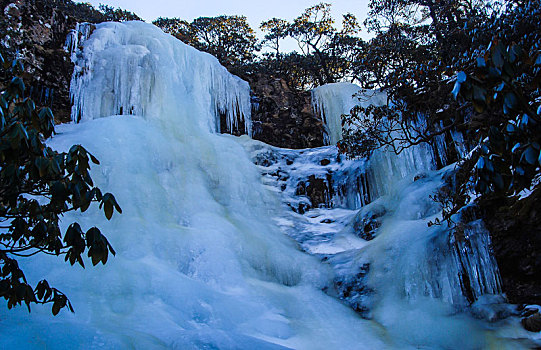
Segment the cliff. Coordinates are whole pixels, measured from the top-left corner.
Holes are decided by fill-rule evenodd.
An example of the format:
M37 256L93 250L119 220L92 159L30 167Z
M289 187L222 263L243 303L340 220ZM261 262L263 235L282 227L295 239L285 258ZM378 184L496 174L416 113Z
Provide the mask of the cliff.
M25 83L31 88L31 96L38 105L46 105L51 107L58 123L70 121L71 104L69 96L69 84L73 68L69 55L63 48L68 33L79 22L89 22L96 23L104 20L102 14L87 4L76 4L69 0L20 0L14 1L0 0L0 7L4 13L0 20L0 41L3 54L10 58L18 56L25 66Z

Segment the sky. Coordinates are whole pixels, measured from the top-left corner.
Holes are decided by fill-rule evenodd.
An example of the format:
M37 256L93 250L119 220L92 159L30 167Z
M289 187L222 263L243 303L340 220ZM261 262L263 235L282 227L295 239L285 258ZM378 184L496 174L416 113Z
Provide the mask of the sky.
M322 1L323 0L231 0L227 1L213 0L89 0L96 7L101 3L131 11L137 14L149 23L158 17L177 17L190 21L196 18L205 16L212 17L220 15L244 15L253 29L257 31L259 37L261 35L258 29L260 23L273 17L291 20L300 15L305 9ZM332 4L332 14L337 22L341 22L341 15L349 12L355 15L361 23L365 19L368 8L368 0L338 0L332 1L324 1ZM363 29L362 37L366 37L368 33Z

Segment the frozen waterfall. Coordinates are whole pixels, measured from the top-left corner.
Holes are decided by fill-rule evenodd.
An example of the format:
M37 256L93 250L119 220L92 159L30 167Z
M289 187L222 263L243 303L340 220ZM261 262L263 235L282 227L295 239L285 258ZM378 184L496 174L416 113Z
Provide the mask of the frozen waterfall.
M20 261L32 285L43 278L68 295L76 312L62 311L54 318L48 306L33 306L30 314L22 307L9 311L0 307L0 334L3 347L10 349L119 349L278 349L497 348L530 346L515 339L527 337L514 317L491 322L473 317L468 307L471 301L500 293L497 271L489 251L489 238L481 222L472 222L463 232L465 239L454 241L445 227L428 228L426 223L437 215L440 209L429 197L453 169L434 170L429 149L417 149L397 157L384 151L365 161L341 160L334 146L303 150L278 149L248 138L217 133L243 128L250 135L250 105L248 84L227 72L213 57L187 46L153 26L142 22L100 23L83 42L77 41L73 55L76 64L72 86L74 124L59 125L51 146L64 151L74 144L83 144L102 164L92 167L92 176L99 188L114 193L124 212L107 221L99 209L91 206L86 213L71 213L63 218L64 229L75 220L85 229L97 225L118 253L104 266L89 267L69 266L62 258L38 255ZM349 106L351 86L337 90L323 87L315 94L317 107L328 116ZM334 128L329 142L335 142L340 133ZM470 295L462 293L468 276ZM226 130L220 130L220 120L226 116Z
M149 119L168 120L164 116L176 115L175 122L188 126L206 127L211 131L228 131L239 130L246 134L251 135L251 120L250 89L247 83L239 78L228 73L213 56L200 52L169 35L164 35L160 29L140 23L131 23L127 26L119 23L108 23L100 27L89 39L85 40L83 50L73 57L76 65L71 84L71 94L73 102L72 119L76 122L114 115L138 115ZM79 34L70 33L70 37L86 39L90 32L89 25L78 25ZM226 120L226 130L220 130L220 115L224 115ZM72 48L80 42L76 39L69 39L67 46ZM199 116L204 109L207 119Z
M104 266L82 268L68 265L60 258L37 255L21 262L30 282L35 284L43 278L68 295L75 309L75 314L63 311L53 319L49 306L33 306L31 314L23 308L8 311L6 307L0 309L2 346L10 349L73 348L197 349L201 348L282 349L348 348L353 344L370 349L386 347L383 333L374 322L361 319L347 306L322 291L332 280L332 269L298 249L297 245L279 229L271 218L280 215L282 208L278 197L262 185L259 172L235 137L215 133L219 113L231 113L231 120L240 113L249 121L248 84L229 74L211 55L196 51L151 25L139 22L99 24L77 53L77 65L73 80L74 115L80 117L80 124L59 125L51 146L66 151L74 143L81 143L100 160L101 165L92 167L92 177L98 186L115 194L124 212L107 222L99 208L93 207L83 214L74 213L63 217L64 228L77 220L85 230L96 224L106 235L118 254Z

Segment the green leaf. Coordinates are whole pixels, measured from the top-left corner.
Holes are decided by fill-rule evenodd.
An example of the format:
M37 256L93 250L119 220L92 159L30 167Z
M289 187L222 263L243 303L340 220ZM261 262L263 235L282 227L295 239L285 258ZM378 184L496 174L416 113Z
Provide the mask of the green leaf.
M42 108L41 108L38 114L40 119L47 120L54 120L54 117L52 112L50 108L46 107Z
M51 289L50 288L48 282L45 280L41 280L36 287L36 294L38 298L38 299L43 300L46 295L46 292Z
M503 44L499 43L493 48L492 55L492 60L494 64L497 68L501 69L504 63L504 49Z
M112 218L113 212L113 204L110 202L108 201L104 203L104 212L107 219L109 220Z
M52 308L52 313L55 317L58 314L61 308L61 303L57 300L55 301L54 302Z
M534 165L535 164L539 154L539 151L535 150L532 146L529 146L523 153L522 158L528 163L532 165Z
M93 163L99 165L100 163L98 159L90 153L88 151L87 154L88 154L90 158Z
M514 93L510 92L505 95L503 109L505 114L510 114L516 110L517 102L518 104L517 99Z
M91 201L92 200L88 199L88 192L87 195L85 195L84 199L81 204L80 208L81 212L85 212L89 207L91 203Z
M67 302L67 306L69 310L73 313L74 313L74 307L73 309L72 305L68 299Z
M0 93L0 107L4 109L7 109L8 107L8 101L5 99L4 94L3 92L1 95Z
M516 129L515 125L511 124L507 124L506 130L508 133L512 133L516 132L517 129Z
M485 168L485 157L479 157L478 161L476 165L477 169L481 170L481 169Z
M11 80L10 87L13 88L16 93L16 97L25 95L24 94L25 89L25 85L22 79L18 77L15 77Z
M508 47L508 54L510 63L514 63L521 55L522 54L522 50L520 46L516 45L512 45L514 46Z

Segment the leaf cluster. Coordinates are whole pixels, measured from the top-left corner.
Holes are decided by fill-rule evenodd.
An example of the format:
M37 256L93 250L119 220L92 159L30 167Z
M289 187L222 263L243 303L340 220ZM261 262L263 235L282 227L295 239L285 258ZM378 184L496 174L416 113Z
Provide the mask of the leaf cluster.
M54 134L53 112L48 108L40 108L28 97L24 82L18 75L25 69L19 61L5 62L0 54L2 88L0 94L0 296L7 300L8 308L25 303L30 310L30 303L53 303L53 314L57 314L60 309L66 306L73 311L67 297L44 281L39 282L35 288L31 286L17 262L18 258L30 257L36 254L61 255L72 265L76 262L84 267L82 256L85 251L94 265L107 262L108 254L116 253L98 228L94 227L84 232L77 223L71 224L64 235L61 231L60 222L62 215L73 210L87 211L92 202L98 202L109 220L115 210L121 213L121 209L113 195L109 193L102 194L101 190L94 185L89 172L91 163L99 164L98 160L81 145L73 145L68 152L57 152L46 145L45 140Z

